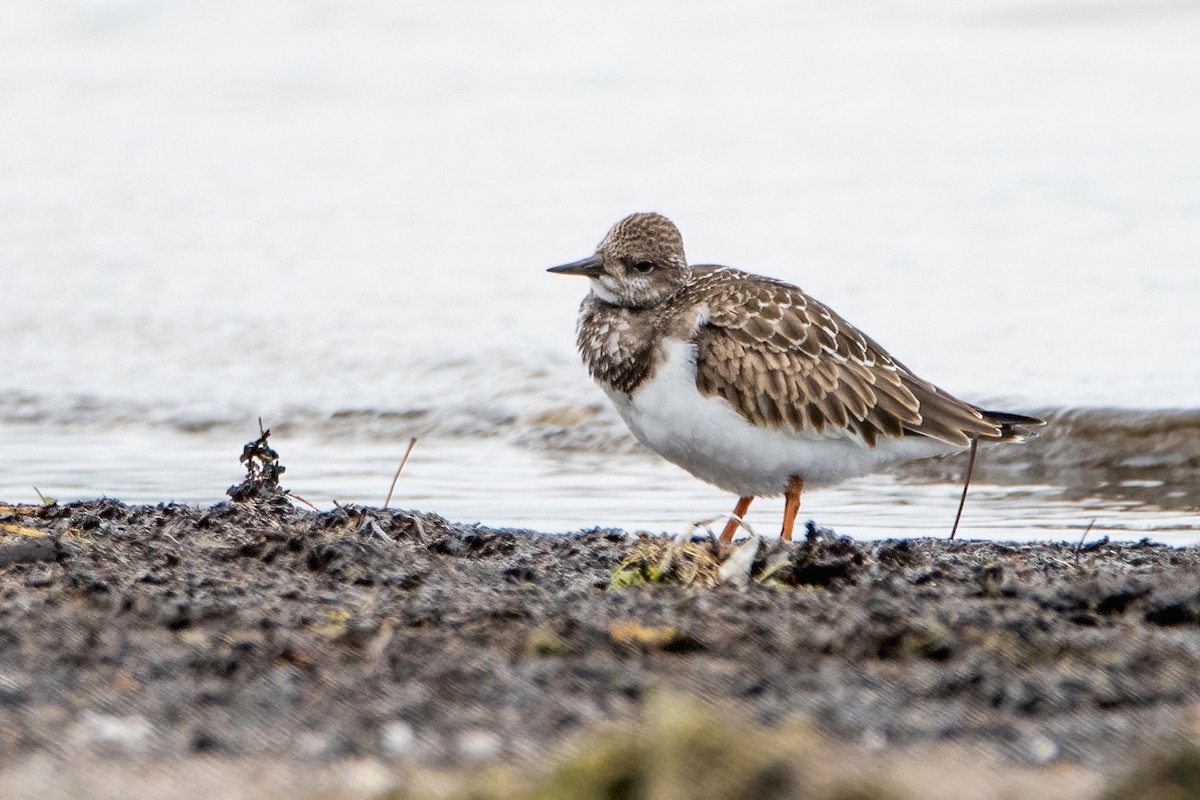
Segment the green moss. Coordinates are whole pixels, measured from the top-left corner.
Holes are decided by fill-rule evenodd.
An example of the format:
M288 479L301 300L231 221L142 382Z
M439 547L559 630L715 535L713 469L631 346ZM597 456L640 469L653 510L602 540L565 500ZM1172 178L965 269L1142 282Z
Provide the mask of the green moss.
M728 554L728 547L723 551L705 543L681 542L662 537L644 536L635 543L632 550L617 566L610 580L610 586L617 588L668 583L673 583L686 586L714 586L721 583L719 573L724 556Z
M1119 783L1103 796L1103 800L1195 800L1200 797L1200 746L1194 741L1182 739L1169 744L1160 752L1152 756L1145 764Z
M666 574L656 566L638 561L632 563L622 562L614 572L610 580L610 587L619 589L632 587L649 583L654 584L666 582Z
M699 701L662 694L649 698L641 724L628 731L606 733L586 746L583 753L560 767L528 797L532 800L555 800L566 797L587 800L733 800L752 797L764 800L797 798L802 776L796 760L787 757L788 748L772 747L759 730L734 722Z

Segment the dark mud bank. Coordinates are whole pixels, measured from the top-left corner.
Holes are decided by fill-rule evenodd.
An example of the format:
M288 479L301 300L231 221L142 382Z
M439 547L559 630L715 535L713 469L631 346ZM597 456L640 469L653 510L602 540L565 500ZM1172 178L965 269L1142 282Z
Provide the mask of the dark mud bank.
M732 553L703 542L682 547L605 530L561 537L453 526L435 515L350 508L317 514L276 500L199 509L181 506L132 507L109 501L0 512L0 759L75 752L165 759L198 754L335 758L354 754L453 765L486 758L535 759L598 722L633 718L654 688L691 692L736 705L767 726L804 714L833 736L880 748L937 741L977 745L1022 764L1066 761L1109 768L1181 728L1200 697L1200 551L1144 543L1091 548L934 541L856 542L816 532L797 544L767 542L756 554L745 586L716 583L716 567Z

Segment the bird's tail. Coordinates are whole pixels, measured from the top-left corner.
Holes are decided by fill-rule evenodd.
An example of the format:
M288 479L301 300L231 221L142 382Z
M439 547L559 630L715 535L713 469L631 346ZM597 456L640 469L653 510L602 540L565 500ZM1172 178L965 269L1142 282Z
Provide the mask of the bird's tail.
M1037 429L1046 425L1045 421L1035 417L1005 412L985 410L981 409L981 413L987 421L1000 427L1000 440L1019 441L1038 435Z

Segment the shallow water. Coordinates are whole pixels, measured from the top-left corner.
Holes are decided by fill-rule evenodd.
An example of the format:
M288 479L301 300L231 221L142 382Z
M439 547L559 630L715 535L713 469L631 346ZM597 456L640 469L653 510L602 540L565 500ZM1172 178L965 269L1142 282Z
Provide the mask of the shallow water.
M672 533L721 528L734 500L656 457L639 453L556 453L518 446L495 438L450 438L430 443L418 442L397 483L390 507L434 510L451 520L553 532L605 527ZM0 468L0 497L35 500L29 477L35 475L41 490L61 500L107 495L129 502L179 502L208 504L224 500L224 490L243 476L235 460L241 448L213 437L158 430L118 430L66 436L26 427L9 429L16 452L29 454L21 469ZM1200 543L1200 507L1195 486L1147 480L1089 487L1013 483L1013 472L988 475L984 464L984 479L973 484L959 537L1016 540L1157 539L1179 545ZM962 487L934 469L910 470L902 476L873 476L806 493L801 518L859 538L948 535ZM303 500L325 510L340 502L381 506L405 447L399 444L277 435L270 440L287 468L282 483ZM754 531L770 536L778 532L781 498L757 500L746 520ZM115 465L104 453L122 452L127 460ZM946 466L957 477L961 468Z
M237 453L263 416L289 469L286 485L317 503L380 501L409 436L421 437L396 501L462 520L555 530L601 525L672 530L729 510L733 499L636 450L572 351L575 309L586 287L541 270L588 253L611 223L630 210L660 209L681 224L692 260L722 262L794 281L833 306L925 376L971 400L1053 415L1071 435L986 458L965 522L968 535L1077 537L1084 528L1179 540L1198 524L1200 345L1193 322L1200 295L1200 49L1200 3L947 2L698 4L554 4L239 2L205 4L10 0L0 10L0 268L6 301L0 319L0 498L30 501L33 486L64 499L105 494L133 501L215 502L238 477ZM958 494L953 464L807 494L804 513L856 535L945 532ZM771 533L777 508L760 500L750 523Z

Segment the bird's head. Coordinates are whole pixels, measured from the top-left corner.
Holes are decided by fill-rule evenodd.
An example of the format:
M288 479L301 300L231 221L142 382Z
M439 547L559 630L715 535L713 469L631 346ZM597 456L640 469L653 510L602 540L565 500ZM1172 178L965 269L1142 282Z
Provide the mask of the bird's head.
M592 256L578 261L552 268L548 271L556 274L581 275L591 279L593 292L603 301L624 307L643 308L656 306L672 296L688 280L689 272L681 236L676 226L668 218L656 213L637 213L626 217L611 228Z

